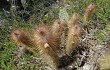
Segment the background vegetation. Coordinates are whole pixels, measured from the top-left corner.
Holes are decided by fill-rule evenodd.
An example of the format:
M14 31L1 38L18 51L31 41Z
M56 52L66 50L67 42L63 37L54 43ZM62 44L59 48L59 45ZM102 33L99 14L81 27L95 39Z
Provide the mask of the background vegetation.
M40 2L36 2L38 1L33 0L34 2L32 9L34 10L28 11L23 10L23 12L15 11L14 6L9 12L11 13L5 14L5 12L0 12L0 70L48 70L48 67L46 67L47 65L41 61L41 57L40 59L39 54L37 51L34 55L26 55L22 56L22 58L17 57L15 53L18 52L18 48L16 44L12 42L12 40L10 38L10 32L15 29L17 28L21 28L31 33L32 32L32 28L36 25L43 23L50 25L54 20L59 18L59 13L62 9L66 9L66 12L63 12L70 15L75 12L79 13L81 16L82 18L86 7L92 2L96 4L96 11L92 17L91 21L90 21L93 31L92 33L93 35L98 37L99 39L99 41L104 41L110 38L110 1L108 0L62 0L55 2L54 2L48 6L44 5L46 1L48 2L49 0L43 0ZM30 17L31 18L26 21L24 20L18 15L16 14L19 12L22 14L24 12L29 13ZM25 3L24 2L24 7L26 7ZM80 22L82 23L83 19ZM107 32L107 34L105 33L103 32ZM66 18L68 16L67 14ZM66 14L61 14L64 15ZM18 66L20 67L15 67ZM84 24L80 24L82 25Z

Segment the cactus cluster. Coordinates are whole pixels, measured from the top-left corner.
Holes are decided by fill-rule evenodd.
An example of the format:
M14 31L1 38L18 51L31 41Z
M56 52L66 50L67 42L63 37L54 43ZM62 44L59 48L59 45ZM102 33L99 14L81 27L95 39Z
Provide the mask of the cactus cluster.
M24 32L26 31L18 30L20 29L12 31L11 35L13 40L19 45L22 46L24 46L31 49L32 51L36 51L34 50L39 49L40 54L42 55L43 59L48 65L52 67L53 70L55 70L63 67L63 62L64 63L66 62L68 63L64 65L64 67L65 67L72 63L74 58L71 58L72 54L73 53L75 48L80 44L80 42L82 35L86 34L87 33L79 23L80 19L80 15L77 13L76 13L72 14L72 15L68 21L68 23L64 20L58 19L51 25L50 26L44 25L40 25L34 28L34 33L32 38L26 33ZM86 27L87 25L87 30L89 27L89 21L90 17L92 14L95 8L95 5L94 4L90 4L87 8L84 15L84 22ZM61 42L62 44L62 36L65 31L65 41L66 39L65 43L66 45L62 47ZM63 59L66 61L61 61Z

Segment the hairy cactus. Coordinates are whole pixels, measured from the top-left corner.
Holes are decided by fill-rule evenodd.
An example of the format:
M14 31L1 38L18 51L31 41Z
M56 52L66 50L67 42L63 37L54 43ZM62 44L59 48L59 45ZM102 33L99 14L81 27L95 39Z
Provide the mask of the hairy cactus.
M11 37L15 43L17 43L19 46L26 47L26 48L31 50L32 51L36 50L35 45L35 43L33 39L25 32L19 29L16 29L18 30L14 30L11 34Z
M95 7L96 7L94 3L92 3L85 9L84 18L84 22L85 30L86 28L89 34L89 29L90 27L89 24L90 26L89 22L90 18L94 12L95 11Z
M67 40L66 44L67 43L66 48L66 52L69 56L72 52L74 48L75 49L76 46L78 46L80 37L84 31L83 30L79 24L78 25L79 19L79 14L75 13L74 13L70 19L69 21L68 28L68 33Z

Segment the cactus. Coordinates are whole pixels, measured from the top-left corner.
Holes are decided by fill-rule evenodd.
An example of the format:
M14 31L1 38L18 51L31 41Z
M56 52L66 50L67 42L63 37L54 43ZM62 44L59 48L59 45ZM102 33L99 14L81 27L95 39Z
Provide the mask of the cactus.
M44 57L44 61L47 61L45 62L53 68L53 69L57 69L59 65L59 58L56 52L55 51L57 50L55 46L51 46L51 42L50 44L48 40L50 40L51 36L50 37L51 34L49 30L46 26L43 26L39 27L37 28L39 29L35 30L35 35L34 35L36 43L38 46L38 47L40 50L41 55Z
M78 47L80 37L84 31L83 30L79 24L78 25L79 19L79 15L76 13L74 13L70 19L69 21L68 28L68 32L67 41L66 50L66 54L71 55L72 51L74 50L77 45Z
M35 49L35 43L33 39L29 36L28 35L30 34L28 34L23 31L19 29L16 30L15 30L11 33L11 37L15 43L16 43L20 46L28 48L33 51L37 49L36 47Z
M95 5L96 4L92 3L85 9L84 18L84 25L85 29L87 29L88 34L89 32L89 27L90 29L89 22L90 18L94 12L95 10Z

